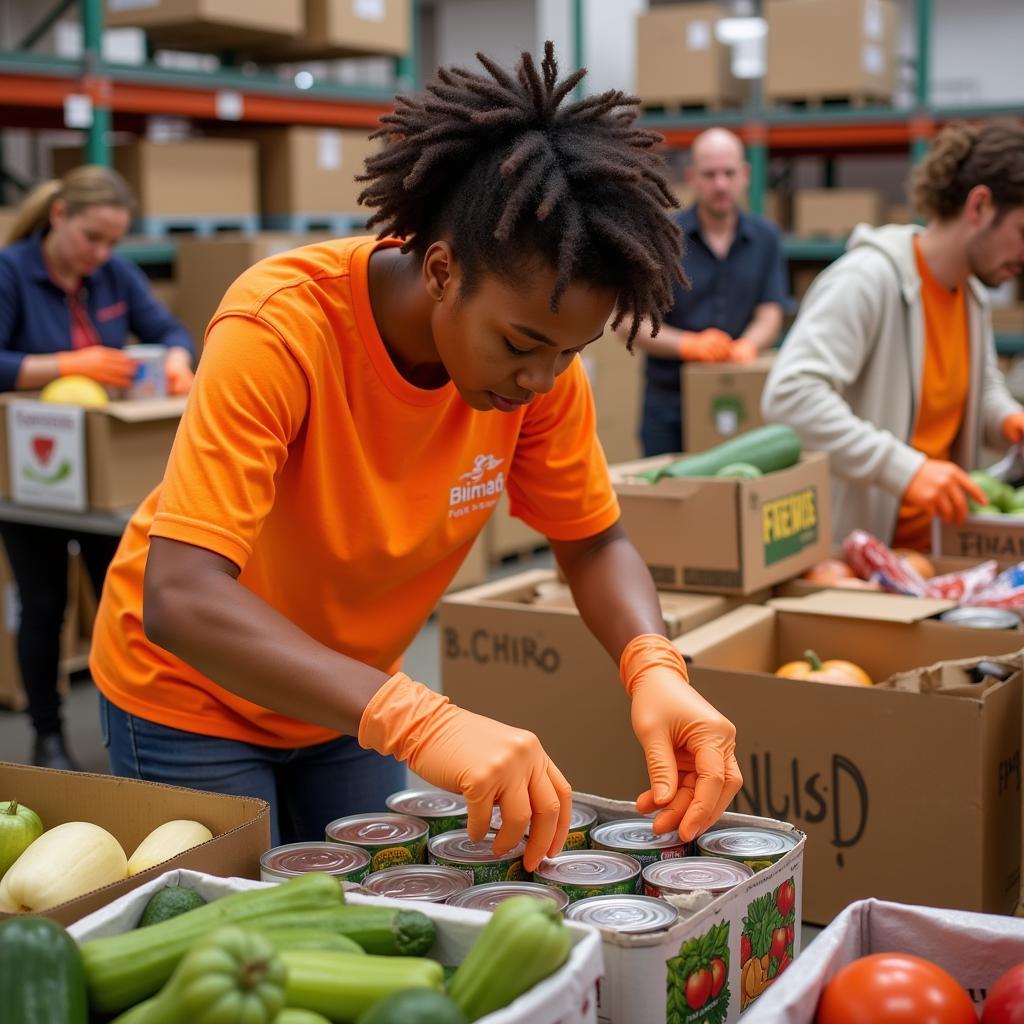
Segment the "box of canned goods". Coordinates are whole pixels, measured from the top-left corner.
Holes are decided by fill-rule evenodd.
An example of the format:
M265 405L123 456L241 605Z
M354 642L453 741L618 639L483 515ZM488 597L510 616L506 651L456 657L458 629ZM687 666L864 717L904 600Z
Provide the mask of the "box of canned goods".
M443 790L411 789L393 794L387 798L386 803L388 810L394 813L416 817L427 822L430 836L467 828L467 804L463 797Z
M562 851L586 849L590 847L590 833L597 820L597 813L593 808L573 801L568 835ZM490 826L491 830L496 832L501 828L502 819L500 810L497 806L493 809Z
M584 898L571 905L566 912L565 918L624 935L634 935L665 931L675 925L679 918L679 914L675 907L659 899L633 894L603 895Z
M425 862L428 826L422 819L406 815L386 813L347 816L333 821L326 826L326 840L364 849L371 857L371 870L376 871L405 864L421 864Z
M558 889L534 882L495 882L472 886L452 896L448 901L448 905L491 912L501 903L514 896L525 895L538 899L554 903L560 911L564 911L569 901L565 893Z
M466 830L458 830L430 838L428 845L429 863L460 869L472 879L473 884L503 881L515 881L530 880L522 864L527 842L521 841L508 852L499 856L494 853L492 844L497 834L489 831L481 842L472 842Z
M690 847L681 841L676 831L656 835L648 819L635 818L616 820L597 825L592 829L590 839L592 848L612 851L629 855L639 861L642 867L664 859L681 858L690 853ZM638 882L638 894L642 888L642 883Z
M715 829L699 837L696 845L700 854L705 857L720 858L744 864L754 872L770 866L794 849L798 841L794 834L758 827L740 827Z
M570 903L593 896L635 893L639 881L641 867L638 861L628 855L603 850L567 851L541 861L534 873L534 880L561 889L568 897Z
M361 888L366 892L379 896L436 903L445 903L451 898L470 888L471 881L462 870L427 863L390 868L370 874L363 880Z
M708 857L687 857L678 859L660 861L644 866L642 873L644 894L651 897L662 897L668 895L687 895L696 892L706 892L714 896L723 894L752 877L755 872L744 864Z
M265 852L260 859L260 881L269 882L281 881L309 872L320 871L337 876L339 880L356 883L361 881L370 871L371 855L363 849L334 842L319 841L289 844L276 847Z

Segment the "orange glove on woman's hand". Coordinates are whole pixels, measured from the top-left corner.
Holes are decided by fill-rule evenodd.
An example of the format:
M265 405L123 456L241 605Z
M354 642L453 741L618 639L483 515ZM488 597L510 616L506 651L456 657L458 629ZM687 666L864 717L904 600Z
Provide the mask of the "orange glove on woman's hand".
M659 834L678 828L681 839L687 842L708 829L721 816L743 784L735 754L735 728L689 685L686 667L680 652L662 635L646 634L635 637L626 647L620 659L620 677L632 700L632 727L645 752L651 787L637 799L637 810L644 815L662 807L652 825Z
M1019 444L1024 438L1024 412L1017 412L1009 415L1005 418L1002 424L1002 432L1005 438L1012 444Z
M191 357L185 349L175 348L170 351L165 359L164 365L169 394L175 396L189 394L194 378L191 363Z
M135 361L121 350L99 345L91 345L86 347L56 353L57 367L60 376L79 375L88 377L100 383L114 387L127 388L132 384L137 367Z
M496 803L501 809L502 826L492 846L498 856L514 847L529 826L530 833L523 867L532 872L542 858L559 853L567 837L571 812L571 789L533 734L467 711L402 673L395 674L372 697L362 714L358 735L360 745L407 762L414 772L434 785L464 795L468 805L468 829L471 840L481 841L489 828L493 807Z

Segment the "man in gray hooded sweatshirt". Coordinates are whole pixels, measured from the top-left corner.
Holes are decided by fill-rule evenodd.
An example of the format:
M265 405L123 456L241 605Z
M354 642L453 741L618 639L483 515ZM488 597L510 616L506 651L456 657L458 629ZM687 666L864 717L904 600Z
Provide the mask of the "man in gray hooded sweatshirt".
M981 126L951 125L941 132L911 178L912 199L928 225L859 226L849 240L847 253L824 271L809 289L764 390L762 408L766 420L793 426L807 448L829 452L833 477L833 530L838 542L861 527L890 545L929 550L931 518L960 523L966 517L968 496L984 504L985 496L965 472L977 467L982 441L994 447L1024 440L1024 412L1007 390L996 363L987 289L1019 275L1024 264L1024 129L1015 125L990 124Z

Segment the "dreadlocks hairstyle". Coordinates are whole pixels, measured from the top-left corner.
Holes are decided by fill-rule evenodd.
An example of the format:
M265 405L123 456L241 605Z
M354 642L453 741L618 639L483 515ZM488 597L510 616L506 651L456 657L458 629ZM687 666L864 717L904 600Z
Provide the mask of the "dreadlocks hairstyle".
M550 307L556 313L564 290L575 279L619 291L613 329L630 317L630 348L642 318L650 318L655 333L672 301L672 280L687 284L681 265L681 233L668 212L677 205L661 173L664 164L653 150L663 137L636 125L639 101L615 89L561 106L587 72L581 68L559 83L553 44L546 42L539 74L531 54L524 51L514 77L483 54L476 55L489 76L456 67L440 68L424 94L397 97L394 111L380 119L383 127L372 136L386 140L382 151L366 160L366 173L357 180L369 183L358 201L376 209L368 224L381 230L379 235L405 239L403 250L422 254L439 237L448 239L465 272L465 289L471 289L483 269L515 282L522 281L541 259L557 271Z

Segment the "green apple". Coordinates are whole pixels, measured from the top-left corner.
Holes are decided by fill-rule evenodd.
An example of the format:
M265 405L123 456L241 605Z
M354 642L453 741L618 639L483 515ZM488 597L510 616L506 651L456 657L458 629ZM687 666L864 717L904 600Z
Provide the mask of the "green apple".
M42 822L38 814L29 808L21 805L16 801L0 802L0 877L2 877L28 846L41 836L44 830Z

